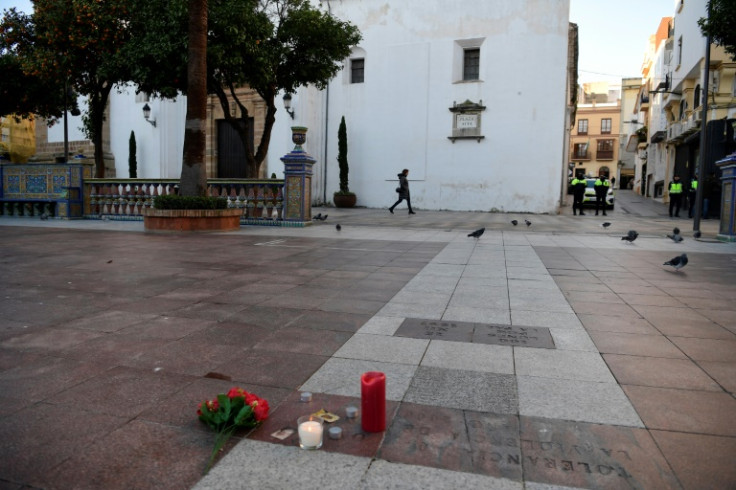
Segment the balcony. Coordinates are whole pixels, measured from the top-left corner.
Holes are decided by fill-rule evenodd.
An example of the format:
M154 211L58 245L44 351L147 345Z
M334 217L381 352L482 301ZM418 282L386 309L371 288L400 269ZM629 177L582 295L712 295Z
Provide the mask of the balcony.
M598 150L596 154L596 159L599 160L612 160L614 156L614 151L612 150Z

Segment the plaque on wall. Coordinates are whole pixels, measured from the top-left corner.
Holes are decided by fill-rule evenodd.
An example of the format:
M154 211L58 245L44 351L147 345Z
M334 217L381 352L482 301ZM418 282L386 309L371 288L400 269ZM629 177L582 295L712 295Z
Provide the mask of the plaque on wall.
M453 143L458 139L476 139L478 142L485 137L481 134L481 122L482 124L481 112L487 109L482 104L482 100L478 103L467 100L461 104L453 103L453 107L449 108L453 116L453 121L452 136L447 136Z

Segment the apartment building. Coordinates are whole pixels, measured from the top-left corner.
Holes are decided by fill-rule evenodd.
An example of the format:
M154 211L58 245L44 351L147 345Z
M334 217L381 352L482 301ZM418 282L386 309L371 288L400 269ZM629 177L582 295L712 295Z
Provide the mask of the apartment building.
M617 176L620 144L619 144L621 121L621 100L617 98L616 102L593 102L589 104L577 104L576 121L571 133L569 158L570 170L569 177L578 176L593 177L603 174L610 178Z

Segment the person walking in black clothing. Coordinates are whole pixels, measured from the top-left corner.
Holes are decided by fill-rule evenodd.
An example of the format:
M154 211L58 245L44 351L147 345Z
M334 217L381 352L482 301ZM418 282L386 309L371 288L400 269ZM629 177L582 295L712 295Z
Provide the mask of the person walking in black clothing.
M398 193L398 200L388 209L392 215L395 207L404 200L406 200L409 210L409 214L416 214L412 209L411 205L410 198L409 186L407 178L409 171L408 169L404 169L398 175L400 186L396 190Z
M598 179L594 182L594 188L596 196L596 217L599 213L599 210L602 209L603 216L606 216L606 199L610 184L605 175L600 175Z
M574 177L570 184L572 188L573 192L573 214L577 216L577 210L579 210L581 216L586 215L583 211L583 200L587 183L585 179L581 177L582 178Z

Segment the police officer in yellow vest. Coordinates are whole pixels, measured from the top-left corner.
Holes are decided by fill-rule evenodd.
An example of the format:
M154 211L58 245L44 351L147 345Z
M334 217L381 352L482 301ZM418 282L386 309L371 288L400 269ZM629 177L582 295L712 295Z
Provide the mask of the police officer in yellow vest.
M599 213L599 211L601 208L603 212L603 216L606 216L606 198L608 191L610 187L610 183L605 175L600 175L598 179L594 182L594 188L596 195L596 217Z
M691 218L693 217L697 191L698 185L698 181L697 176L693 176L691 180L688 194L689 208L688 217Z
M586 215L583 211L583 202L585 191L587 184L584 178L575 176L570 184L573 192L573 214L577 216L577 210L579 210L581 216Z
M669 216L673 218L673 209L674 211L674 217L679 217L681 202L683 191L683 185L680 179L679 175L674 175L673 180L674 181L670 181L668 188L669 192Z

